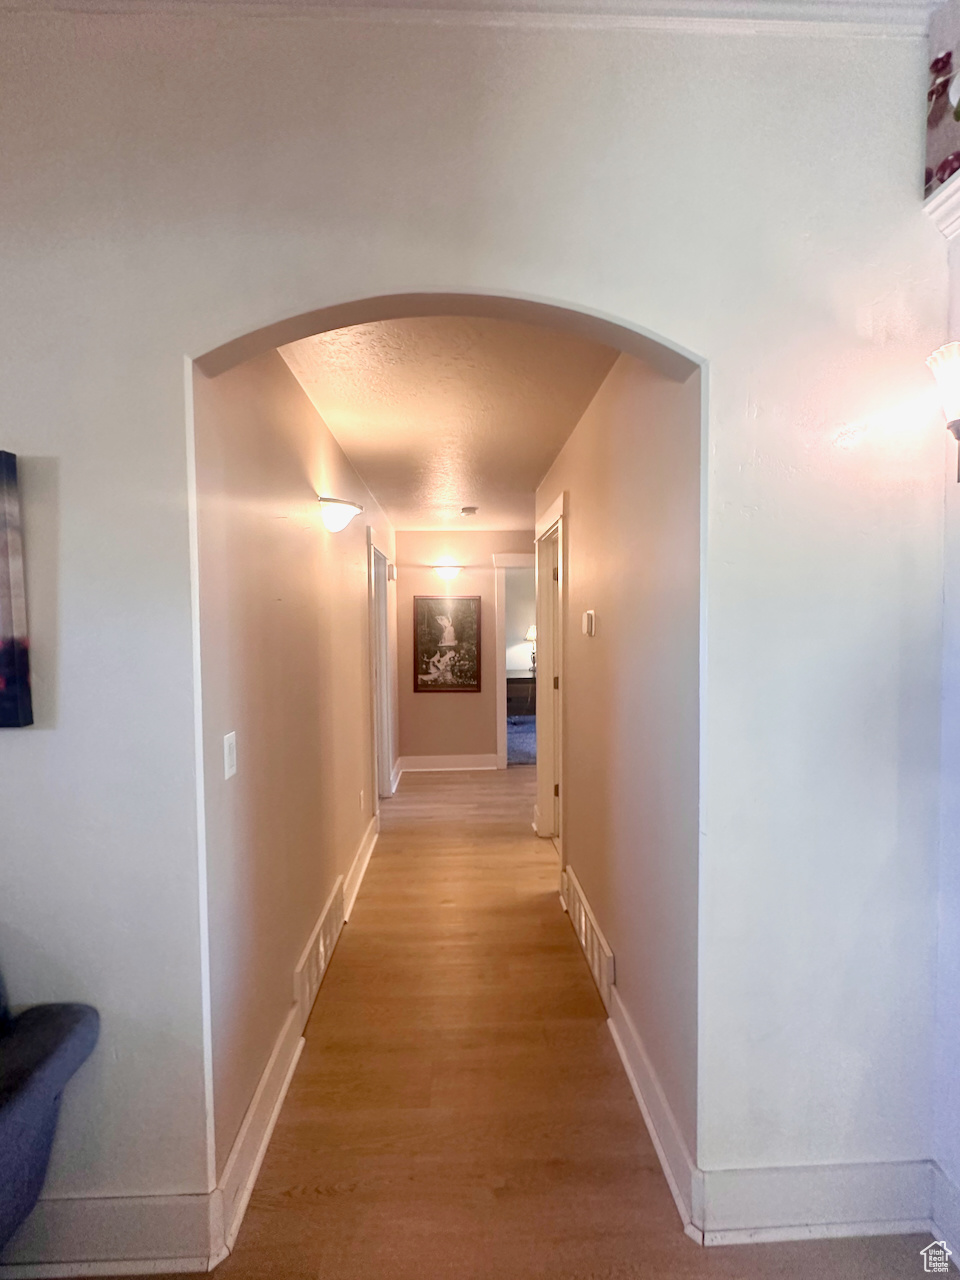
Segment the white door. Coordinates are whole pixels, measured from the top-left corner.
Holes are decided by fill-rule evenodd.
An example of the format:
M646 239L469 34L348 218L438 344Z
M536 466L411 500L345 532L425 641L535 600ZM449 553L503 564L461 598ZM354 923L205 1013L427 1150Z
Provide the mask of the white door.
M537 540L537 807L535 825L539 835L553 837L562 853L562 619L563 561L562 546L562 521L558 521Z

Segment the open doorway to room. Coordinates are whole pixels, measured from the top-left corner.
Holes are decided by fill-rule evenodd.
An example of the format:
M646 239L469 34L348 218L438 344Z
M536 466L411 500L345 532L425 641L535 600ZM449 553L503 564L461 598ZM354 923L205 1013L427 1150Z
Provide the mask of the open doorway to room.
M500 753L499 767L531 766L536 764L536 579L535 554L531 552L509 555L496 555L498 628L499 668L502 673L502 688L499 692L504 704L498 727L498 745Z
M505 602L507 708L507 766L536 764L536 578L534 564L527 567L507 568L506 573Z

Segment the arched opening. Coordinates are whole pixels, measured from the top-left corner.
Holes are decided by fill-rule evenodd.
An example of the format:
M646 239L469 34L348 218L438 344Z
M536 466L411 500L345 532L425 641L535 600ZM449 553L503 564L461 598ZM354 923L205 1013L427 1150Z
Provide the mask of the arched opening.
M273 323L199 356L193 368L210 941L215 1160L218 1179L231 1168L253 1096L279 1101L331 955L378 843L409 880L393 884L389 935L405 926L400 903L411 897L430 857L449 860L453 831L488 821L485 850L462 853L454 879L433 903L439 920L450 905L483 921L526 920L530 929L552 931L566 909L601 1001L576 1017L607 1018L630 1078L651 1062L681 1149L695 1159L699 785L700 521L703 361L638 327L551 303L505 296L423 293L364 299ZM324 363L299 362L290 352L326 336L393 325L413 329L440 320L500 325L557 335L559 359L568 365L578 344L612 354L530 485L529 519L478 530L395 518L385 479L412 410L391 399L399 425L392 438L380 422L381 453L373 461L357 449L371 411L323 399ZM507 705L502 583L523 558L537 561L537 781L501 777L501 725ZM431 598L476 602L476 685L435 690L418 687L418 608ZM459 999L479 1005L518 959L485 952L511 931L497 923L475 951ZM458 991L442 946L424 957L411 982L442 1011ZM504 823L516 847L516 866L536 866L521 893L508 876L495 906L475 884L503 862ZM357 503L363 517L334 534L319 524L318 495ZM560 1021L564 995L541 976L517 1000L547 1000L547 1021ZM399 728L395 765L388 780L377 738L392 715ZM443 557L462 570L456 589L435 584L431 575ZM492 683L498 718L496 748L469 735L488 731ZM490 358L474 361L458 330L461 367L490 369ZM382 958L390 972L409 972L409 954ZM374 937L371 926L348 933L353 949ZM386 860L374 864L381 897L390 877ZM284 985L292 970L296 1003L286 1012ZM386 665L376 662L376 635L391 648ZM689 1223L690 1196L680 1189L677 1205ZM236 753L237 771L225 778L227 750ZM507 1059L490 1049L493 1078ZM441 616L449 632L458 626L449 608ZM388 1053L383 1035L370 1054ZM418 994L395 994L415 1008Z

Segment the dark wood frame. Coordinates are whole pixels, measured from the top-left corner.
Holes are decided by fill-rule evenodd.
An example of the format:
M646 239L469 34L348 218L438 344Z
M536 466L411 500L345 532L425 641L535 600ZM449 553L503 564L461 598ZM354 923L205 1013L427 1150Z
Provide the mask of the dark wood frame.
M440 595L413 596L413 689L415 693L427 692L444 693L481 693L482 666L481 643L481 599L480 595L456 596L448 594ZM420 656L418 646L418 603L422 600L447 601L456 602L465 601L476 602L476 653L477 675L476 684L468 686L430 685L421 686L419 682Z

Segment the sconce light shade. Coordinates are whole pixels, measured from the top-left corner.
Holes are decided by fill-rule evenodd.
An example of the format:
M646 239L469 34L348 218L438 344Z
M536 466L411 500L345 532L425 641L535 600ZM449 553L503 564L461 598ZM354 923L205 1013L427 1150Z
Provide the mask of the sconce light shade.
M537 629L535 624L528 627L528 628L524 638L526 642L531 642L535 643L537 638Z
M941 347L927 358L926 362L936 379L949 429L960 440L960 342L949 342Z
M455 578L461 570L462 566L453 562L451 558L445 557L433 565L434 570L441 579L446 580L451 580Z
M338 532L345 528L356 515L360 514L363 510L362 506L350 501L321 496L318 498L321 509L321 519L329 532Z

